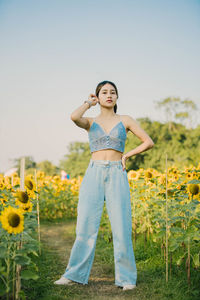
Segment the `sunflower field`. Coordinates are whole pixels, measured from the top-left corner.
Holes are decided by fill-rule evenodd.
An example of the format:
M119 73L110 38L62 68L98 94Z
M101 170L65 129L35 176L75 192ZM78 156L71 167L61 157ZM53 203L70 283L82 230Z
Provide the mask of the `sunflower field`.
M196 166L185 167L181 170L174 166L168 168L166 173L161 173L154 169L140 169L127 172L129 182L132 210L132 232L133 244L136 245L137 241L142 239L145 247L148 241L160 250L160 258L166 266L166 272L170 271L173 263L179 267L184 263L186 267L186 275L189 286L191 268L200 269L200 165ZM13 295L13 299L26 299L23 290L23 281L31 279L38 280L38 268L36 262L40 255L40 220L52 220L60 218L76 218L79 190L83 178L79 176L75 178L61 180L60 176L46 176L44 172L38 171L34 175L25 176L25 189L20 191L20 179L16 173L11 177L0 175L0 292L0 296ZM100 226L99 234L108 244L112 242L112 233L105 205Z

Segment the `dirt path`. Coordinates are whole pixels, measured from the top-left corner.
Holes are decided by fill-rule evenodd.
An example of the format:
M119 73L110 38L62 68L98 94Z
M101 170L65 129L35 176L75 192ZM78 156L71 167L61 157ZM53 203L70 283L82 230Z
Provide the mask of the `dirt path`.
M140 297L140 291L136 290L128 291L124 291L120 288L114 285L114 267L112 264L104 263L100 263L102 254L96 246L95 256L89 279L88 285L76 284L72 286L57 286L53 284L53 280L54 281L60 278L61 274L63 274L67 265L73 243L75 239L75 229L76 221L71 221L67 223L59 223L41 224L41 240L43 244L45 244L46 249L50 252L56 253L59 263L59 270L56 270L57 276L52 279L53 291L56 292L57 298L53 294L51 299L55 299L59 300L64 299L96 299L103 299L107 300L112 299L147 299L144 297Z

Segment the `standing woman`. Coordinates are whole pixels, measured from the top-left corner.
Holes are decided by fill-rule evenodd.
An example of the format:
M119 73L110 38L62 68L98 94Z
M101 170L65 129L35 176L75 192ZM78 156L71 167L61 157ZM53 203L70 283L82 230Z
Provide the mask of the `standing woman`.
M85 102L71 114L72 121L78 126L88 131L89 142L92 155L80 187L77 211L76 238L72 248L68 264L64 274L53 284L72 284L76 282L87 285L94 257L97 237L105 199L106 206L112 230L114 250L115 274L115 285L123 287L123 290L136 288L137 272L132 242L132 218L131 213L130 190L125 164L127 159L132 156L152 148L154 144L152 140L148 135L137 123L130 115L120 115L116 114L117 108L118 90L114 83L109 81L103 81L98 84L96 88L96 95L90 94L88 101ZM141 145L123 155L128 130L134 134L142 141ZM100 106L101 112L95 119L83 116L86 110L98 103Z

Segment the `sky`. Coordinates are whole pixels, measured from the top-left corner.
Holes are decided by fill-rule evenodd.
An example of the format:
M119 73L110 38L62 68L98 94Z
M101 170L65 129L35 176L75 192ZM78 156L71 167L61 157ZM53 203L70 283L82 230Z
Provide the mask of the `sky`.
M129 115L133 118L147 117L153 120L163 121L163 115L156 109L155 102L160 101L168 97L179 97L183 100L187 98L200 105L200 62L199 58L200 48L200 0L95 0L54 0L16 0L0 1L0 154L0 172L5 172L13 166L13 159L25 156L31 156L37 163L47 159L57 166L68 152L69 144L76 141L88 142L88 134L86 130L76 126L70 117L71 113L86 101L90 93L94 93L98 83L104 80L109 80L115 83L119 93L117 113ZM100 113L100 106L96 105L85 112L84 116L95 117Z

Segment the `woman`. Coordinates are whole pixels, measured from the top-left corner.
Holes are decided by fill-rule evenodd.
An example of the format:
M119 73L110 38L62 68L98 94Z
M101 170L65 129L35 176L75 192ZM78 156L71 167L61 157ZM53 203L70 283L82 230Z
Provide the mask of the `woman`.
M104 81L99 83L96 89L96 94L90 94L89 98L77 109L71 114L71 118L76 125L88 131L90 147L92 155L90 162L86 171L80 187L79 198L77 212L76 239L72 248L68 265L64 273L59 280L53 282L56 284L73 284L77 282L84 284L88 284L89 276L93 262L98 232L105 199L112 230L114 249L115 273L115 285L123 287L123 290L136 288L137 272L132 242L132 218L131 213L130 190L126 169L126 160L130 157L153 147L154 143L145 131L141 129L135 120L131 117L127 115L121 115L116 114L117 108L118 90L114 83L109 81ZM123 155L127 133L130 129L143 143L139 146ZM99 102L101 112L95 119L83 116L86 110Z

